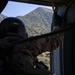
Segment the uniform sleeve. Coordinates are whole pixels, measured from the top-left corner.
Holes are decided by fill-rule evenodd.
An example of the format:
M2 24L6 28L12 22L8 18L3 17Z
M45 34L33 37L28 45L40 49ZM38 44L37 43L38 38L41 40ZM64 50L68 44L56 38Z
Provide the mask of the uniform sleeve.
M47 51L51 51L58 47L61 43L62 42L62 34L61 33L60 34L57 34L52 36L48 36L40 39L34 40L25 43L22 43L18 45L15 48L17 48L15 49L18 52L18 51L22 52L23 54L27 54L32 56L34 55L35 56L39 55L40 54ZM52 32L54 31L60 30L60 28L59 27L54 27L54 28ZM17 50L16 49L17 49Z
M58 47L61 43L62 41L62 34L60 33L61 34L57 34L52 36L48 36L41 39L38 39L36 42L36 47L35 45L36 49L35 47L36 51L37 56L38 55L46 51L51 51ZM51 32L56 31L61 29L58 27L54 27L53 31ZM37 55L37 53L38 53L38 54Z

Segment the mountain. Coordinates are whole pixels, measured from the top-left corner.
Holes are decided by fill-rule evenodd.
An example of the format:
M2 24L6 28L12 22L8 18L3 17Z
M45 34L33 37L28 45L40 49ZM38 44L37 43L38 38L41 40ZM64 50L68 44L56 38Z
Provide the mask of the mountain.
M51 10L47 8L40 7L36 9L26 15L22 16L17 16L17 18L20 18L25 24L26 25L29 36L32 36L36 35L43 34L47 33L51 31L51 27L52 17L53 13L52 10ZM4 18L8 17L2 14L0 14L0 23Z
M36 9L26 15L22 16L16 16L19 18L24 21L25 25L26 24L29 35L36 35L43 34L47 33L51 31L51 26L53 13L52 10L51 10L47 8L40 7Z

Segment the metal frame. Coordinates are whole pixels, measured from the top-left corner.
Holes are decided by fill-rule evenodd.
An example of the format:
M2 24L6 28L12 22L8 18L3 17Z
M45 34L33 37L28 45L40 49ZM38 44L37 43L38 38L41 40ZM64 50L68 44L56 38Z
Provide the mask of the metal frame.
M23 2L28 3L41 5L52 6L52 3L56 4L55 5L55 6L63 4L67 4L70 0L10 0L8 1L12 1Z

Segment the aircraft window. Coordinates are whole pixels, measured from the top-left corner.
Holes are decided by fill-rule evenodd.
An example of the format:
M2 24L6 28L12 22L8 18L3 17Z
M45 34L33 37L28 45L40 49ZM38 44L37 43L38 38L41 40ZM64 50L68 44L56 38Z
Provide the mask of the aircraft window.
M34 36L43 34L48 33L51 31L51 25L53 12L51 8L51 7L39 5L28 4L26 3L15 2L9 1L7 5L1 14L3 14L1 16L1 20L2 20L7 17L17 17L24 21L24 22L26 25L29 36Z
M14 2L9 1L6 7L1 14L2 18L1 20L2 20L7 17L17 17L21 19L21 21L22 19L25 24L26 25L29 36L29 37L32 36L43 35L41 34L49 33L51 30L51 26L52 20L53 12L51 8L51 7L39 5L28 4L24 3ZM43 61L45 64L46 66L47 64L49 71L50 69L50 53L48 52L46 52L42 54L37 57L39 60L39 61Z

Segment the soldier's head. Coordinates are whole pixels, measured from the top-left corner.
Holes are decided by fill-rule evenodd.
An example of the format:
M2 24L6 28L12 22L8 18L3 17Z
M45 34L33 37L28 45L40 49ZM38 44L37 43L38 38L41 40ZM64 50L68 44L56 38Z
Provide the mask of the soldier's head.
M28 32L27 34L26 26L23 22L23 21L17 18L13 17L7 17L9 18L5 18L1 23L0 28L0 34L3 35L17 35L23 37L23 38L28 37Z

